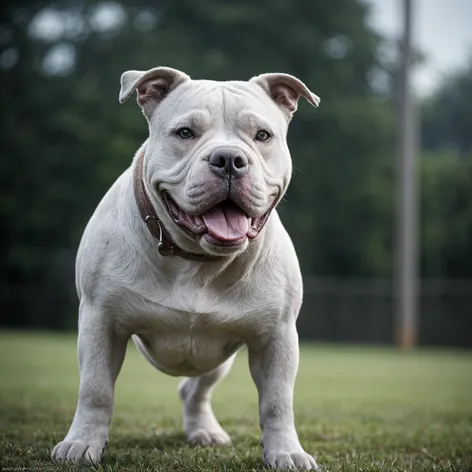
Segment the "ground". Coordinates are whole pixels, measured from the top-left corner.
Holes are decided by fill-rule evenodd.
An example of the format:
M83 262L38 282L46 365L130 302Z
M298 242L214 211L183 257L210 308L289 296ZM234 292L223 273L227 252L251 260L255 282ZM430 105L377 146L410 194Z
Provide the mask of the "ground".
M300 366L295 398L295 412L299 435L305 449L314 454L324 471L472 471L472 351L461 351L421 349L411 353L402 353L386 347L354 347L308 344L302 345ZM246 352L241 351L231 373L216 391L214 398L216 414L233 439L234 446L214 449L187 446L180 422L180 407L176 392L178 379L156 372L130 344L125 364L117 382L115 412L110 433L110 445L102 465L92 468L97 471L264 471L260 449L256 391L248 372ZM0 333L0 470L79 470L73 466L52 463L49 450L66 434L74 413L78 386L75 335L7 333Z

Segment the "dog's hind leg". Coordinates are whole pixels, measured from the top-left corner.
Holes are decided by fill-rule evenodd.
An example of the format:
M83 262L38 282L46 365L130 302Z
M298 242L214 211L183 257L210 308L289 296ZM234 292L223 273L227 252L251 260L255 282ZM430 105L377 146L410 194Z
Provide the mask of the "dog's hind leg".
M183 406L183 424L188 439L191 444L198 445L226 445L232 443L229 436L219 423L214 414L211 405L211 399L214 388L218 382L228 374L236 355L234 355L214 370L201 376L185 378L180 384L178 390Z

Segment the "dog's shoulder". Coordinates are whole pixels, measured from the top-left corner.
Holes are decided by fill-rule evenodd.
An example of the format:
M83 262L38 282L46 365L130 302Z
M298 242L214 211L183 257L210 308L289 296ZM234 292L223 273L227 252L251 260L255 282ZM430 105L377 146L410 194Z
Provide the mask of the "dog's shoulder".
M114 183L104 196L87 224L78 248L76 263L76 281L79 297L87 287L98 287L103 279L110 270L111 266L116 264L116 256L124 260L131 257L129 239L133 237L130 231L126 206L123 206L123 202L129 201L132 194L132 177L131 170L129 167Z

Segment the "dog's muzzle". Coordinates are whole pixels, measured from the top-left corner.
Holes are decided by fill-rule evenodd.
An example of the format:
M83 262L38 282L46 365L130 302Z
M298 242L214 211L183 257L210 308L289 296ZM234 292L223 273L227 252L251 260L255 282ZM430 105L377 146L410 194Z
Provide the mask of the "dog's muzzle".
M278 199L278 194L274 194L269 209L261 216L251 217L230 197L232 182L244 176L249 170L248 158L233 149L219 148L211 154L208 162L210 169L220 177L228 181L228 198L224 197L218 202L199 215L189 214L181 208L167 191L163 191L162 195L168 214L177 225L190 236L198 240L201 236L209 243L215 246L236 248L242 246L247 239L251 240L257 237L267 220ZM218 256L190 253L179 248L173 241L158 217L146 191L143 179L143 172L144 150L137 158L134 173L134 192L138 208L143 219L152 235L159 241L159 251L163 256L174 255L193 260L216 260L225 256Z

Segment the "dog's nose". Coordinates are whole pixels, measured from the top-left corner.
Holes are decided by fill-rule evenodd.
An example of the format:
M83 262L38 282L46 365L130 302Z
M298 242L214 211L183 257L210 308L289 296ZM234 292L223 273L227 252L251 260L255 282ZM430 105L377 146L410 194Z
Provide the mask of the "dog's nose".
M221 148L213 151L209 159L209 165L211 170L216 174L223 177L238 177L248 172L248 159L241 151L230 149L221 149Z

